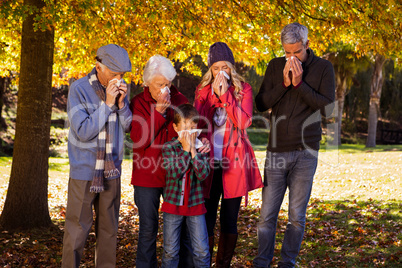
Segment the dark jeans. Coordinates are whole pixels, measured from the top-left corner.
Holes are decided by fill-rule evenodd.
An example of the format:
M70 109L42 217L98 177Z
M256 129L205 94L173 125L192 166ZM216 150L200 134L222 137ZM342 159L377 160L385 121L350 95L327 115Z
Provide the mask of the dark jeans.
M219 162L215 162L213 179L210 192L210 198L205 199L205 204L207 211L206 216L205 214L207 224L208 236L214 236L214 229L216 222L218 208L219 202L222 196L220 215L221 232L224 233L237 234L237 220L241 202L242 197L232 198L228 199L224 199L223 187L222 180L222 168Z
M156 241L158 229L158 224L159 216L158 211L160 204L160 198L164 192L162 187L155 188L147 187L134 186L134 197L135 203L138 209L139 217L139 235L137 248L136 267L140 268L145 267L158 267L156 255Z

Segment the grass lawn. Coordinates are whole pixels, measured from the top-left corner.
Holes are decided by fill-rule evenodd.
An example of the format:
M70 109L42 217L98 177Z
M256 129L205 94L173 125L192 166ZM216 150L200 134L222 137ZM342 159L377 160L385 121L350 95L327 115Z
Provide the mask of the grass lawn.
M402 260L401 242L402 238L401 217L402 183L401 179L402 167L402 146L378 146L374 149L367 150L361 145L345 145L339 148L326 148L321 151L313 188L312 196L307 212L306 232L301 251L297 261L297 267L400 267ZM51 216L58 229L47 231L40 230L27 233L17 233L11 234L4 232L0 234L0 265L8 267L59 267L61 258L62 234L65 212L69 166L66 158L50 158L49 183L49 205ZM118 248L118 267L135 267L135 253L137 248L138 228L138 213L133 201L133 190L130 184L131 168L131 160L123 160L121 213ZM232 267L251 267L253 258L257 252L257 244L256 224L258 220L261 201L261 189L250 193L248 207L241 206L239 222L239 238ZM0 157L0 212L4 204L11 166L12 158ZM273 266L277 265L283 236L287 221L287 198L286 196L279 216L277 241ZM93 267L95 233L91 232L83 260L83 267ZM163 234L158 235L158 260L162 255ZM262 168L264 161L265 151L255 151Z

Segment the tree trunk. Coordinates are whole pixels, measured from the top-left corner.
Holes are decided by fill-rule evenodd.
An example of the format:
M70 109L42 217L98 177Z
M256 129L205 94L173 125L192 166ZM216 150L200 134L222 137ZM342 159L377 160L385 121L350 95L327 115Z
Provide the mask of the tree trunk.
M18 99L16 129L12 167L8 191L3 211L0 218L0 226L7 230L26 229L48 227L52 225L49 213L47 200L48 196L48 165L50 130L51 114L51 89L54 41L54 29L43 31L34 29L34 19L39 12L28 16L23 22L22 29L20 76ZM30 5L35 6L40 10L45 4L43 0L24 0L24 6Z
M383 66L385 62L385 58L383 55L377 54L375 58L375 63L371 81L371 88L370 101L368 123L368 135L366 143L366 147L376 147L376 137L378 118L378 114L380 107L380 102L381 94L383 83L383 76L382 72L383 70Z
M7 85L7 81L6 77L0 77L0 131L6 131L7 129L7 125L4 118L2 117L2 113L4 102L4 93ZM0 143L0 147L1 149L1 145Z
M347 75L343 73L336 72L336 94L337 108L337 112L335 121L337 124L335 131L337 131L338 132L334 134L335 138L333 142L334 145L341 145L341 134L342 120L345 97L347 89Z

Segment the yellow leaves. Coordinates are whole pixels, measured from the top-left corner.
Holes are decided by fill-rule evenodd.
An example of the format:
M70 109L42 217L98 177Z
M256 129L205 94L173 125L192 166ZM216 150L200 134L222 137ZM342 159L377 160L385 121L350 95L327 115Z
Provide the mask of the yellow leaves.
M65 67L75 75L87 72L94 64L93 58L99 46L109 43L116 43L126 48L136 69L129 75L130 79L140 79L143 66L152 55L159 53L174 59L183 61L192 55L200 55L205 59L209 45L217 41L224 41L234 50L236 61L242 61L256 66L262 59L267 60L274 54L278 55L282 53L280 42L280 32L283 26L296 20L310 28L309 36L311 46L320 54L335 42L343 42L357 45L356 49L362 54L375 50L400 56L402 52L398 47L401 36L401 8L394 0L386 2L375 2L364 0L357 2L344 0L334 1L322 1L314 0L309 2L279 1L200 1L175 1L167 3L159 0L149 1L137 1L117 0L112 2L81 0L68 0L64 1L46 1L47 5L42 9L46 27L50 27L52 19L56 28L56 40L64 40L56 42L55 59L55 71ZM11 49L5 50L6 54L0 54L0 60L6 59L4 66L0 66L0 73L4 73L7 68L19 70L19 36L10 32L4 32L1 28L0 37L7 35L12 41ZM14 18L0 22L1 27L6 23L16 29L22 24ZM11 1L14 9L21 8L22 1ZM186 67L198 74L198 70L190 65ZM385 16L379 11L387 10ZM378 37L373 38L373 33L378 33Z
M185 69L189 72L197 76L201 76L203 75L200 68L197 66L196 66L192 61L188 63L182 66L184 67L180 68L183 70Z

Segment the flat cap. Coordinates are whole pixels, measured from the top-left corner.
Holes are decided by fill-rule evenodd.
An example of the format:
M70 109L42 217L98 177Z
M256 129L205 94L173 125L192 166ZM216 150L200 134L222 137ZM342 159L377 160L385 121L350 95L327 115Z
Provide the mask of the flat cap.
M97 56L101 63L108 67L111 71L116 72L131 72L132 69L131 62L128 55L127 51L123 48L115 44L109 44L98 48L97 52Z

